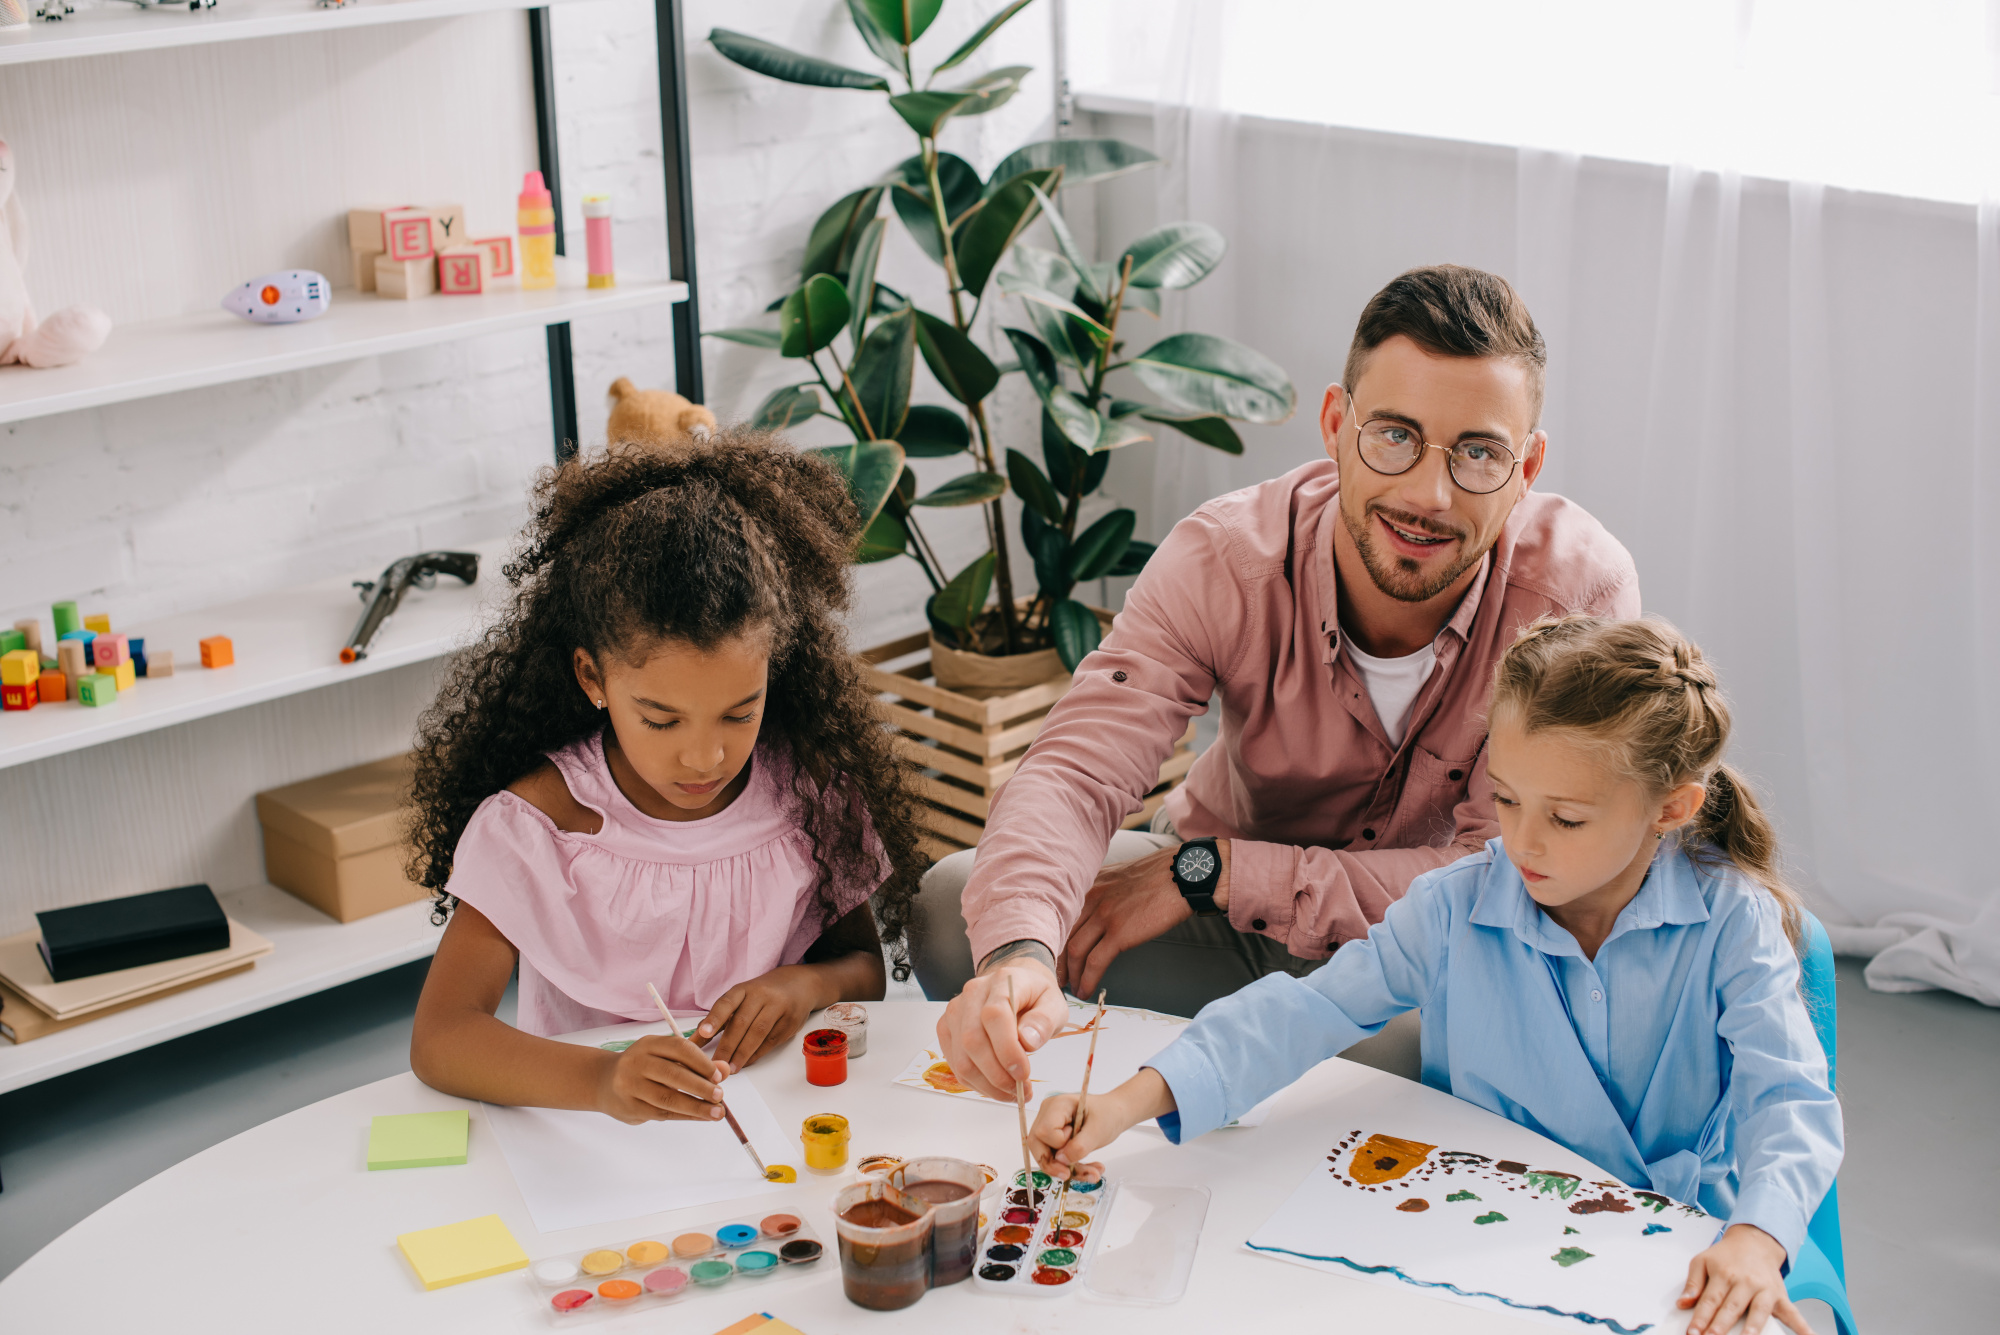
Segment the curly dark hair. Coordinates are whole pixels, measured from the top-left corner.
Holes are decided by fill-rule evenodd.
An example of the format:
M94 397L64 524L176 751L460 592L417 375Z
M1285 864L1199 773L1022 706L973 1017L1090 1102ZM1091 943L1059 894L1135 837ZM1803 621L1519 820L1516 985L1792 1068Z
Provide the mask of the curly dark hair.
M811 840L823 932L838 919L834 887L880 874L865 838L870 822L891 866L871 900L899 980L909 977L906 939L913 897L926 865L905 772L850 654L840 617L852 600L849 564L860 520L841 477L821 460L794 451L773 434L738 427L718 432L705 444L676 454L629 448L543 470L534 490L535 511L504 574L515 590L511 604L476 644L456 655L438 697L417 724L411 877L434 892L434 921L442 925L455 901L446 893L458 841L479 804L544 763L545 755L599 732L604 720L575 682L573 652L643 654L665 639L707 650L745 633L765 632L770 641L769 685L760 742L780 741L790 751L794 813ZM825 800L828 784L840 784L849 800Z

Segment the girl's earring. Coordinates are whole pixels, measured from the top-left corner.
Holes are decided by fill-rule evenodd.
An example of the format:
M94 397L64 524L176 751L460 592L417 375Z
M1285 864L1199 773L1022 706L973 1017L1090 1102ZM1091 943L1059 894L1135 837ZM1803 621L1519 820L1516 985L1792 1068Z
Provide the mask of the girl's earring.
M601 710L605 708L605 702L602 698L595 701L595 706Z

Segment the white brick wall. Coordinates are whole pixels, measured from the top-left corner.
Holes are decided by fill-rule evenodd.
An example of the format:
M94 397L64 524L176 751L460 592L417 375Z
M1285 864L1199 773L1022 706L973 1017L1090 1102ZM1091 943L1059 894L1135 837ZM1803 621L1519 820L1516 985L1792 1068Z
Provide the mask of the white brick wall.
M29 283L41 309L90 300L124 322L206 307L246 274L297 263L343 272L337 213L348 204L404 196L465 202L479 232L510 230L513 187L534 158L523 18L507 15L11 68L0 84L0 128L21 158L21 191L37 226ZM510 334L0 427L0 531L7 533L0 625L73 597L127 625L309 579L372 572L409 550L487 540L516 528L527 482L551 455L543 336ZM31 910L204 877L224 889L260 878L261 856L248 800L255 790L386 753L407 736L429 673L409 670L342 686L337 702L302 697L257 707L255 765L241 753L252 720L210 720L0 773L0 845L17 851L0 900L0 933L22 930ZM827 204L911 154L915 141L875 94L779 85L722 61L704 39L722 25L872 68L839 0L694 0L687 7L689 97L703 325L750 323L793 282L809 224ZM580 253L582 195L610 192L620 274L664 276L664 207L652 5L644 0L591 0L554 9L563 182L568 228ZM572 332L584 440L602 440L605 386L621 373L646 386L672 385L671 315L663 308L577 323ZM951 129L946 146L987 171L1012 148L1048 133L1048 18L1030 8L972 63L1039 67L1012 105ZM918 628L927 585L908 560L860 570L857 644ZM791 372L772 355L707 341L708 401L723 418L744 416ZM892 220L882 277L941 311L939 273ZM949 564L970 560L984 540L975 510L930 511L925 527ZM999 0L953 0L920 51L940 60ZM48 795L60 790L125 793L110 831ZM1033 442L1035 423L1015 386L994 415L1003 436ZM236 167L278 157L283 188L254 190ZM172 801L147 801L165 756L186 772ZM953 462L917 462L927 488L960 470ZM154 114L162 105L191 111L201 132ZM946 401L919 365L920 400ZM827 422L801 435L838 439Z

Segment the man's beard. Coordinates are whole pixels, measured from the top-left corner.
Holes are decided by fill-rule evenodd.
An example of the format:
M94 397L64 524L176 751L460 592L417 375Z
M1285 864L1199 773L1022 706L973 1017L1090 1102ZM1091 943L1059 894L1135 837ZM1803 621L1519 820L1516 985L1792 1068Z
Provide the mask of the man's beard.
M1442 593L1483 556L1485 552L1468 553L1463 534L1439 534L1436 529L1399 512L1371 509L1356 517L1343 504L1341 515L1372 582L1384 594L1399 601L1414 604L1426 602ZM1414 559L1382 552L1376 542L1371 516L1377 512L1414 531L1458 538L1462 558L1436 575L1426 578L1421 565Z

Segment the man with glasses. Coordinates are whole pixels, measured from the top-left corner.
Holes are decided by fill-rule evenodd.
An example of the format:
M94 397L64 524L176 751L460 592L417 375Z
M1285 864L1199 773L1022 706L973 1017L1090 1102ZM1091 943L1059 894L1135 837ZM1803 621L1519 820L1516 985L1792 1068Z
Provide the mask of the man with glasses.
M1403 273L1362 311L1340 383L1327 389L1319 415L1328 459L1203 505L1161 544L1101 647L1088 657L995 806L978 849L943 859L926 878L912 935L918 974L929 996L957 994L937 1030L955 1072L988 1095L1010 1099L1026 1057L1067 1020L1062 991L1185 1015L1270 971L1309 972L1345 941L1363 936L1415 877L1480 849L1498 830L1484 768L1485 714L1494 663L1522 626L1546 613L1636 617L1640 598L1631 557L1589 514L1561 497L1531 492L1548 444L1539 427L1546 349L1523 303L1503 278L1455 265ZM1145 832L1118 830L1150 789L1176 738L1220 694L1221 734ZM1414 1014L1401 1035L1374 1040L1378 1064L1415 1076Z

